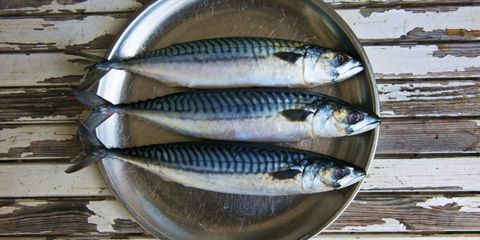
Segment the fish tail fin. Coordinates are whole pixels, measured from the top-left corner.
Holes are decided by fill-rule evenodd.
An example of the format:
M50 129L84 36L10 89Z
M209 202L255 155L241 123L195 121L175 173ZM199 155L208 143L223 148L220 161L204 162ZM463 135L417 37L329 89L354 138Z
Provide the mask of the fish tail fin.
M71 89L73 94L78 101L85 105L93 107L109 106L111 103L97 95L87 90L82 89L77 87L72 87Z
M84 68L88 70L81 82L79 88L84 90L93 86L98 82L101 77L105 75L109 70L114 69L122 69L123 64L121 63L124 61L112 61L102 57L96 55L69 49L65 49L63 53L70 55L78 56L90 63L91 64Z
M84 148L84 152L72 159L73 164L66 169L64 173L72 173L80 170L84 168L101 160L105 155L105 147L97 137L89 130L87 126L82 123L79 123L79 129L78 134Z

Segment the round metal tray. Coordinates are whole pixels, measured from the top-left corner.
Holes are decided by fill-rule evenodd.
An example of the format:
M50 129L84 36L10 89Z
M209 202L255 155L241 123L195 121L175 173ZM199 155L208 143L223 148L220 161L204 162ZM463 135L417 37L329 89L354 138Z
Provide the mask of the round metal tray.
M178 184L163 181L157 176L116 160L106 159L99 164L113 192L140 224L158 238L183 239L301 239L313 236L330 224L349 204L359 189L360 184L342 190L310 195L277 197L236 195L211 192L188 188ZM304 0L162 0L146 6L125 28L107 55L109 59L130 57L147 50L168 46L173 43L214 37L243 36L269 37L304 41L343 51L362 59L365 65L365 71L352 79L336 85L318 88L313 90L331 95L378 113L379 106L374 77L365 52L352 32L336 13L318 0ZM157 143L179 141L188 139L136 120L114 115L96 129L97 137L108 147L127 147ZM118 70L111 70L102 76L98 84L89 89L113 103L126 102L154 97L181 90L165 86L157 82ZM358 136L332 139L318 139L283 145L319 152L345 160L367 169L376 149L378 129Z

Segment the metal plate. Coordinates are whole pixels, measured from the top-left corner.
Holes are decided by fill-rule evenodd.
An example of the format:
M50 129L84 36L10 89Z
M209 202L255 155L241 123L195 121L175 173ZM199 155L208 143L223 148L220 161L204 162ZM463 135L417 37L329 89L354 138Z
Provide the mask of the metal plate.
M187 188L175 183L165 182L156 176L116 160L106 159L99 165L115 195L143 227L159 238L187 239L298 239L313 236L332 222L351 201L359 188L359 184L346 189L325 193L300 196L270 197L223 194ZM108 54L109 59L130 57L147 50L168 46L173 43L213 37L242 36L270 37L304 41L340 50L361 58L367 69L361 74L338 85L319 88L314 90L335 96L378 113L379 109L375 80L368 60L356 37L335 12L317 0L174 0L161 0L149 5L125 28ZM109 147L126 147L183 140L189 139L132 119L113 116L96 129L97 136ZM90 89L113 103L126 102L154 97L181 90L164 86L157 82L118 70L112 70L101 77L100 83ZM376 130L359 136L331 139L319 139L284 145L324 153L353 163L367 169L375 151L378 134Z

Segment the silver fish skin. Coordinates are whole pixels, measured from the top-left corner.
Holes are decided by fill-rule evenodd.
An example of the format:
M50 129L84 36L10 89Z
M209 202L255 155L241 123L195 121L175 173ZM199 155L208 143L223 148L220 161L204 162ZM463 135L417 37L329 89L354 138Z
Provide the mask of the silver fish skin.
M252 37L230 37L224 38L207 39L174 44L168 47L147 52L128 59L113 61L103 61L92 68L108 70L113 69L121 69L135 74L151 78L172 86L180 86L194 88L211 88L260 87L286 87L309 88L343 81L355 75L363 70L363 66L360 61L346 54L307 43L287 40ZM92 61L99 61L93 57Z
M217 192L251 195L267 195L274 196L316 193L339 189L355 184L365 177L365 171L351 164L322 155L316 153L268 145L254 145L246 143L218 142L181 142L126 149L115 149L95 148L91 150L89 154L80 156L81 161L76 163L65 171L69 173L74 172L94 162L107 158L126 162L151 172L159 176L164 180L178 183L188 187Z
M317 93L302 90L280 89L258 89L233 89L196 91L177 93L149 100L125 104L104 106L94 110L86 122L89 129L94 129L104 120L114 113L132 116L152 123L156 125L187 136L216 140L266 142L291 142L322 137L336 137L356 135L370 130L378 126L380 121L377 116L350 105L338 99ZM80 100L90 96L80 96L84 93L80 92L75 94Z

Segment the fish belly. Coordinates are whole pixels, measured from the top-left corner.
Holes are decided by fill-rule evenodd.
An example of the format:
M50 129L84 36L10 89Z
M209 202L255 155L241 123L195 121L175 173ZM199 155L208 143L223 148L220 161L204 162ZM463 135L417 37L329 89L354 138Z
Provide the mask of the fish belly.
M141 61L135 64L129 64L126 68L126 70L134 73L158 80L169 85L196 88L223 88L261 86L292 87L306 87L303 77L303 67L301 62L293 64L274 57L268 57L256 60L253 58L241 58L237 60L221 61L167 61L161 60Z
M279 114L267 117L230 119L216 119L212 118L206 119L198 119L174 116L163 113L144 111L136 111L135 115L163 127L187 136L218 140L243 141L268 142L282 142L299 141L304 139L308 139L312 137L312 117L310 116L304 121L291 121L287 119Z

